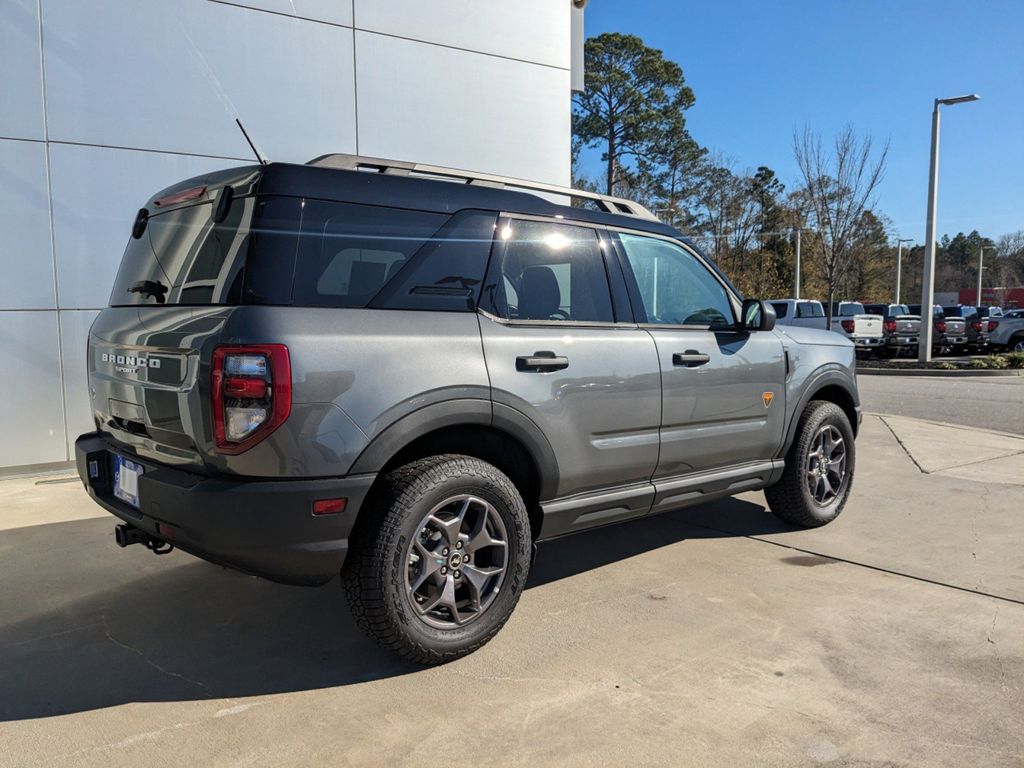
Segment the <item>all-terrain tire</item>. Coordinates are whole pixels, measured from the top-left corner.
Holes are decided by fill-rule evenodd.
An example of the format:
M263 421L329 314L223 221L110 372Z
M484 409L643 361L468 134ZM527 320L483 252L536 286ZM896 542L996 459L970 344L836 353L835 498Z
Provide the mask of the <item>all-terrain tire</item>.
M846 413L833 402L816 400L809 404L800 419L794 441L785 459L786 465L782 477L776 484L765 489L765 495L772 512L782 520L803 527L817 527L829 523L839 515L848 499L854 477L855 459L854 434ZM846 466L842 485L835 497L825 504L817 503L808 484L808 458L815 438L826 426L833 426L841 435L846 447Z
M469 456L446 454L418 460L392 470L382 477L368 500L350 540L350 547L342 573L342 582L354 620L372 638L385 647L420 665L445 663L471 653L487 643L506 623L525 586L531 561L531 535L529 517L521 495L507 476L490 464ZM500 516L507 536L507 568L496 597L485 610L463 626L439 629L423 620L414 606L407 583L408 553L412 540L420 534L420 523L439 503L465 493L487 501Z

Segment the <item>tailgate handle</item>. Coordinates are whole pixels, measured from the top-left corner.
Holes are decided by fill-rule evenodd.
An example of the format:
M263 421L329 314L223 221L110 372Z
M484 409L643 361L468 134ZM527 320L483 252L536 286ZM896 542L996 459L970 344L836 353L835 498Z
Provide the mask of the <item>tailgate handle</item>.
M697 350L687 350L683 353L674 353L672 359L673 365L687 367L697 367L706 364L711 360L708 354L698 352Z
M564 369L568 367L569 363L568 358L563 356L556 356L554 352L548 351L537 351L533 355L525 356L520 356L516 358L516 367L518 371L551 371Z

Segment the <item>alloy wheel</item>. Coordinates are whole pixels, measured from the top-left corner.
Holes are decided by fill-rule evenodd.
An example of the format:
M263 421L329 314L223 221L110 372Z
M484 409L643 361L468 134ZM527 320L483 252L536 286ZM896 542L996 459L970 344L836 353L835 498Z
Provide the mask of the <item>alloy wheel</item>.
M508 570L509 558L508 535L505 524L496 508L486 500L472 495L458 495L447 499L434 507L422 520L406 554L406 587L410 602L421 620L434 628L449 629L463 626L483 614L497 597Z
M847 451L844 438L836 427L827 423L819 429L812 440L805 467L808 488L812 498L817 505L826 506L834 501L840 494L846 481Z

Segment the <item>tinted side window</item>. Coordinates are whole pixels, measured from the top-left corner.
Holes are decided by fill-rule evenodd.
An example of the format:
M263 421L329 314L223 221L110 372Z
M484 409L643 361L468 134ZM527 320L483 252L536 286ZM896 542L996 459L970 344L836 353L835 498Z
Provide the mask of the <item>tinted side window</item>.
M638 286L648 322L668 324L692 324L718 328L733 327L735 323L733 309L726 290L710 271L691 254L682 248L664 240L620 233L619 237Z
M539 221L513 220L503 225L500 240L504 243L497 258L493 259L486 281L484 303L495 315L512 320L556 320L580 322L613 322L614 318L606 270L597 232L588 228Z
M447 215L362 205L306 200L304 204L292 293L292 304L312 306L364 307L447 220Z
M479 297L495 232L497 215L493 213L467 211L456 215L409 259L401 270L371 302L371 306L394 309L438 310L443 311L474 311Z
M816 302L801 302L798 306L798 316L802 318L824 318L824 311L822 306Z
M783 319L787 316L789 304L785 302L773 302L772 305L776 313L776 317L779 319Z

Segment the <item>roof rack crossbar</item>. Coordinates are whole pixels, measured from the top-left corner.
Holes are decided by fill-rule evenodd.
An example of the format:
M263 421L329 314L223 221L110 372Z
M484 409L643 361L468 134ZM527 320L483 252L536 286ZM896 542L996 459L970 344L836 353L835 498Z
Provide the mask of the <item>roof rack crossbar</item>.
M644 206L631 200L584 190L510 177L438 166L339 153L333 153L320 156L309 161L307 165L357 171L380 173L390 175L413 175L454 181L472 185L513 189L562 195L579 200L588 200L593 202L604 212L629 215L644 219L658 221L657 217Z

